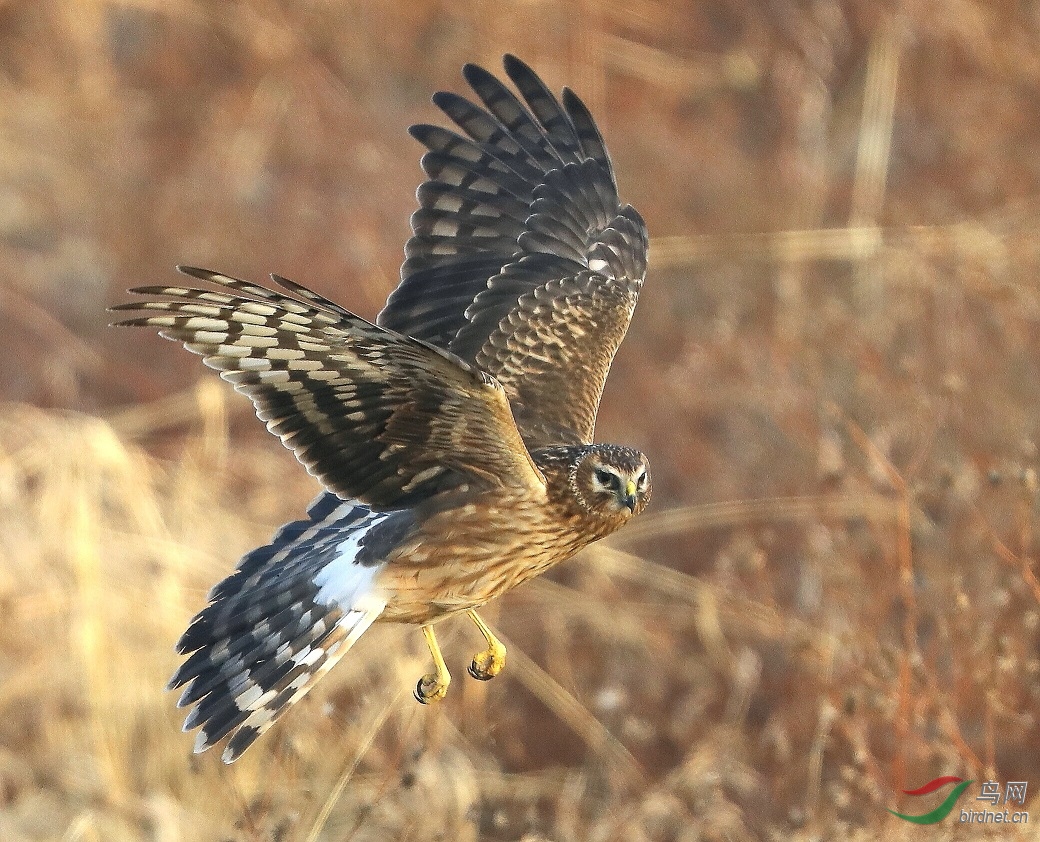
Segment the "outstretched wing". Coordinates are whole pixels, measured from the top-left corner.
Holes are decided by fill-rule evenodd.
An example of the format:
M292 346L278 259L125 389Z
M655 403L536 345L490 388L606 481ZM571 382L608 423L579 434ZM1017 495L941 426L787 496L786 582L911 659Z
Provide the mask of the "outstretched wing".
M530 446L592 441L597 409L611 361L627 330L645 274L648 234L639 213L619 200L612 167L602 137L583 102L567 88L560 103L528 65L508 55L503 63L523 102L489 72L470 64L462 71L484 107L451 93L438 93L433 100L466 136L432 125L412 126L411 133L429 149L421 161L428 178L417 193L421 208L414 213L401 282L376 320L378 324L440 346L490 372L507 391L519 429Z
M131 291L170 299L132 302L112 309L160 312L124 321L120 325L158 327L162 336L182 343L253 401L258 416L327 488L345 498L355 498L378 510L408 506L448 486L466 483L475 489L506 486L536 488L544 484L521 439L502 388L492 377L445 351L372 324L299 285L273 275L273 280L293 296L206 270L180 266L181 272L232 292L179 287L143 287Z

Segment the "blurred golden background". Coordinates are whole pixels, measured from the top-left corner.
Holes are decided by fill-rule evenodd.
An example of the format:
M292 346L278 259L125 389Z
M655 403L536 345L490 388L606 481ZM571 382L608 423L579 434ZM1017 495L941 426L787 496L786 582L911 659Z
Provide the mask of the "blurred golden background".
M677 840L965 839L953 817L929 831L888 815L925 809L897 793L941 775L1032 782L1027 805L1040 804L1037 518L1040 365L1040 8L1034 2L825 0L381 2L374 0L9 0L0 4L0 769L0 840L14 840ZM178 261L255 279L277 271L371 318L394 285L421 172L408 124L440 120L428 97L439 88L465 92L459 67L472 60L497 71L503 52L519 54L556 90L569 84L590 104L611 149L623 198L641 210L653 235L647 286L606 391L598 435L648 452L656 484L652 509L609 543L505 597L492 621L510 643L510 668L488 686L461 677L475 643L466 627L447 637L446 656L460 676L443 706L421 709L408 695L429 656L413 629L379 627L233 768L213 751L195 758L165 683L178 661L171 647L210 586L310 500L317 486L252 416L250 404L185 352L155 337L105 327L127 286L173 282Z

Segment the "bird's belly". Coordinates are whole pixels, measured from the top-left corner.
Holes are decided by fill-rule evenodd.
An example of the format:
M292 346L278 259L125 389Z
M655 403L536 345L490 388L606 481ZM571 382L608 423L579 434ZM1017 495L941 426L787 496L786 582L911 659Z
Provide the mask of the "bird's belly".
M557 522L549 529L549 524L527 523L521 530L516 522L499 522L485 510L479 523L469 524L464 516L429 524L418 538L393 556L379 577L388 595L387 606L381 619L394 622L426 624L480 606L573 555L587 543L578 533L564 528Z

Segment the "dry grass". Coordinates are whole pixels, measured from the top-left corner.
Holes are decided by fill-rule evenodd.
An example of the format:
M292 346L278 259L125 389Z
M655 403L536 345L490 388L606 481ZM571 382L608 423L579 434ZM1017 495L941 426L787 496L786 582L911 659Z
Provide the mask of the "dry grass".
M163 684L177 662L169 647L208 588L240 553L263 538L312 491L300 472L284 473L288 459L272 448L229 448L223 389L204 380L196 394L180 396L177 417L194 419L177 451L159 461L133 442L144 433L141 408L100 419L9 405L0 415L4 473L0 477L0 546L4 547L0 756L0 839L24 839L394 839L425 832L444 839L737 839L781 833L786 838L817 838L821 829L869 839L910 766L915 779L938 770L993 777L1009 767L1028 779L1030 761L997 759L1032 732L1038 663L1028 646L1037 624L1034 593L1035 581L1014 551L1002 545L986 578L998 586L980 603L960 574L918 591L864 568L866 562L908 564L906 530L930 531L932 520L903 494L831 494L672 509L649 515L624 538L636 545L719 530L732 536L718 552L715 574L698 579L619 549L598 549L554 578L536 581L506 601L500 627L517 631L507 675L488 686L462 680L444 707L419 708L407 692L426 665L417 634L378 626L317 691L233 768L223 767L215 753L194 758ZM777 601L763 538L778 547L785 525L803 536L805 593ZM893 634L894 608L908 630L928 629L923 639ZM477 642L448 639L456 663Z
M0 388L0 681L0 841L29 840L601 840L962 839L986 834L948 820L931 831L894 820L884 808L919 809L896 792L942 774L1029 782L1033 818L1040 814L1040 580L1036 577L1040 407L1040 28L1025 4L867 2L425 2L15 0L0 5ZM176 261L295 277L369 316L392 287L419 171L404 126L432 116L429 92L456 84L463 60L494 64L505 50L528 58L554 87L571 83L600 115L626 197L644 213L654 235L649 283L604 399L600 437L640 445L655 464L655 507L613 541L503 599L495 624L511 642L510 669L489 686L462 678L475 642L466 628L445 641L458 678L444 706L420 709L408 692L427 665L419 635L395 627L375 628L313 694L230 769L208 754L195 758L164 684L177 662L171 646L211 585L309 500L316 487L215 379L198 381L197 361L167 344L105 329L102 311L129 285L167 280Z
M994 761L977 758L961 732L998 717L1002 739L1030 732L1032 719L995 695L981 698L948 685L949 675L1010 642L977 638L971 650L946 652L944 666L890 638L855 560L899 545L898 501L838 495L669 510L650 516L628 536L633 543L723 528L735 536L720 553L721 582L694 578L617 549L599 549L555 581L538 580L509 600L500 627L518 631L508 674L488 687L463 680L444 707L415 706L406 692L425 666L417 635L378 626L314 695L231 769L214 754L194 758L163 684L177 663L170 647L210 584L310 492L304 479L285 485L286 458L269 448L228 449L222 389L205 380L197 395L180 398L196 429L169 459L150 458L121 429L140 431L140 410L101 419L9 406L0 416L4 471L0 481L0 543L4 548L0 637L3 677L0 839L392 839L427 831L442 839L515 838L536 828L548 838L598 839L743 838L785 825L790 838L813 838L821 827L879 823L896 773L908 763L980 774ZM816 533L819 597L832 602L827 622L808 623L763 593L748 595L738 580L762 573L766 558L752 531L758 522L780 529L784 522L846 536L838 545ZM950 622L961 631L994 633L963 592ZM1022 681L1037 673L1035 657L1012 652L1001 671ZM958 680L990 682L994 662ZM456 663L476 641L448 643ZM767 801L780 793L790 800L786 813ZM953 628L937 632L942 641L961 636Z

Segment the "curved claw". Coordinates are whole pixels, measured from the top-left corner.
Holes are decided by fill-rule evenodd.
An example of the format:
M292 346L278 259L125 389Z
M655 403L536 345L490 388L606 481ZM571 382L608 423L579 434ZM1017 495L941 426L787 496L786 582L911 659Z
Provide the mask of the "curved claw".
M422 629L434 661L436 672L426 674L418 681L413 694L416 700L424 705L434 701L441 701L446 695L451 679L438 645L432 626L426 625Z
M431 673L426 675L419 679L413 692L414 698L421 704L425 705L444 699L447 693L449 682L440 681L436 674Z
M471 619L475 623L489 645L487 649L475 655L468 669L469 674L474 678L481 681L487 681L499 674L504 669L506 658L506 648L495 636L475 611L471 610L467 612Z
M498 675L505 666L505 649L497 650L491 648L475 655L468 668L469 675L476 679L482 681L487 681Z

